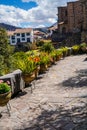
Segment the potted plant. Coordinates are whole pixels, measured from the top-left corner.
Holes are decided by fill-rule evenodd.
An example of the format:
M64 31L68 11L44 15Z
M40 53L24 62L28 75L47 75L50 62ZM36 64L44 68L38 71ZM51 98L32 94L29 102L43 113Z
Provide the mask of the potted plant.
M46 43L44 43L42 47L39 49L42 51L49 53L53 51L54 51L54 47L53 47L52 43L48 42Z
M63 54L63 58L65 58L67 56L68 52L68 48L66 47L62 47L60 48Z
M8 81L6 82L5 82L2 80L0 80L0 106L5 106L9 101L11 97L11 88Z
M62 57L63 54L61 50L59 50L59 49L55 51L56 57L56 61L59 61Z
M49 66L47 66L50 61L50 58L48 54L44 52L43 51L40 55L40 73L42 73L46 71L48 67Z
M56 51L52 51L50 54L51 60L51 64L55 64L56 58Z
M72 53L75 55L77 55L79 51L80 47L79 45L76 45L72 46Z
M36 66L34 62L34 61L31 60L30 57L28 58L26 58L22 60L21 59L18 61L17 62L17 68L21 70L22 72L22 76L26 84L32 82L30 81L34 80L35 76L35 72Z
M87 49L87 47L86 43L81 43L80 46L80 50L82 53L86 53Z
M22 72L22 77L25 83L28 84L33 80L34 80L35 76L35 74L34 70L36 69L36 65L32 59L33 58L29 55L23 52L19 52L21 53L15 53L13 57L14 58L13 63L14 70L15 69L20 69Z
M70 47L68 47L67 56L70 56L72 53L72 48Z
M32 58L32 59L36 66L35 73L35 77L36 79L39 73L40 67L40 57L38 55L34 55Z

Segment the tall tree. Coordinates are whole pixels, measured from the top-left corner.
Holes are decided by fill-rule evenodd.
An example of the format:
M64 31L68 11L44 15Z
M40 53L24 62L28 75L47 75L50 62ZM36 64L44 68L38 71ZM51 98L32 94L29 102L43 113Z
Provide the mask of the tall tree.
M7 55L7 51L8 41L8 37L6 32L5 29L1 28L0 29L0 54L4 56L6 53Z
M0 28L0 57L3 57L0 59L3 59L3 61L0 61L0 62L4 64L0 65L0 69L3 71L4 70L9 70L10 64L10 57L13 52L14 48L9 44L8 37L6 30L2 28ZM3 73L8 73L6 71ZM1 68L1 66L2 66L2 67Z

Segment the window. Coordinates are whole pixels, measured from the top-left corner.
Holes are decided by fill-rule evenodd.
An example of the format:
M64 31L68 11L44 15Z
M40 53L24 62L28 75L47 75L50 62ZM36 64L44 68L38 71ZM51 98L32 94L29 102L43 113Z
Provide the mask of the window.
M65 12L65 16L67 16L67 9Z
M27 42L30 42L30 38L27 38Z
M21 36L24 37L25 37L25 33L22 33Z
M66 33L66 28L64 27L63 26L62 31L63 34Z
M22 38L22 41L25 41L25 38Z
M20 36L20 33L15 34L18 36Z
M13 45L15 42L15 40L12 40Z
M15 37L13 36L10 38L15 39Z
M17 38L17 43L20 43L20 38Z

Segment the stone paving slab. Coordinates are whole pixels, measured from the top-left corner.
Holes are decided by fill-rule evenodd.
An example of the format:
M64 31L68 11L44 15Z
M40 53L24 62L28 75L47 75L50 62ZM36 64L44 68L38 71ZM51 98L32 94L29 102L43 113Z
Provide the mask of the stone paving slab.
M29 87L26 88L14 98L10 100L11 108L11 114L10 118L8 114L6 111L6 107L0 107L0 111L2 111L2 115L0 118L0 130L87 130L87 61L85 61L86 55L76 55L78 56L73 56L67 57L64 59L62 59L56 63L56 64L49 68L49 69L45 74L39 75L38 79L35 82L35 90L33 87L33 93L31 93L31 88Z

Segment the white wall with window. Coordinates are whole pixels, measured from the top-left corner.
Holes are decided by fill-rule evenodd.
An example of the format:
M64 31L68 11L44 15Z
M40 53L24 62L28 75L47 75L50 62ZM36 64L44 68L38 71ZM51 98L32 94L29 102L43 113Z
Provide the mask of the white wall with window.
M9 36L9 41L11 45L16 45L17 42L15 36L13 35L11 36Z
M31 43L34 41L33 31L32 29L29 33L28 31L26 32L22 32L22 31L21 29L21 33L12 33L14 34L9 36L9 40L11 45L16 45L18 43L28 43L26 42Z

